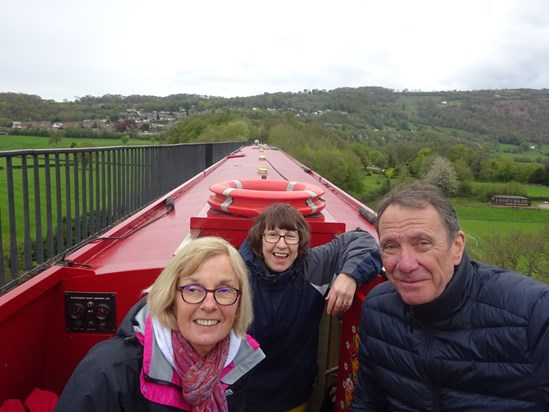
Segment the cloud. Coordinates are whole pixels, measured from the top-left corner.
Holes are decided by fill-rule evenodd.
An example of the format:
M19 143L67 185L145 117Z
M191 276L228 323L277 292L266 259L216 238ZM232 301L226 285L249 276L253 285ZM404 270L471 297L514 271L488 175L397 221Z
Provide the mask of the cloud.
M342 0L338 2L322 0L280 1L275 2L204 0L199 1L161 0L154 2L139 0L96 1L85 3L68 0L5 0L0 18L0 35L3 41L0 57L0 91L36 94L44 98L72 100L75 96L113 94L143 94L163 96L178 93L192 93L231 97L309 89L333 89L339 87L378 86L401 90L462 90L492 88L544 88L548 87L549 58L549 4L543 0L419 0L412 2L405 0Z

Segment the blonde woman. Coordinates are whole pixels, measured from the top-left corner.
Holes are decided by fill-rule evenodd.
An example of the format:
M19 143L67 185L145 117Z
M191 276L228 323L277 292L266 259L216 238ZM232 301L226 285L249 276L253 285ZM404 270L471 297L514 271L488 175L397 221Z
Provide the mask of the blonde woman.
M56 411L236 411L244 406L243 392L247 381L247 373L265 357L255 340L245 333L253 319L251 294L246 267L238 252L225 240L214 237L204 237L194 240L181 249L146 292L148 296L134 306L121 324L116 337L95 346L78 366L66 386L56 407Z

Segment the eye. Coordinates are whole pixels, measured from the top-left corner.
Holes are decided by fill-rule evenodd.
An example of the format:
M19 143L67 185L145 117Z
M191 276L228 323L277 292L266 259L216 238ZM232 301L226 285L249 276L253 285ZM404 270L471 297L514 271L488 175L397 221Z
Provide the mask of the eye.
M200 294L204 292L204 288L201 287L197 285L187 285L189 286L185 286L184 289L185 293L192 294Z
M387 252L394 252L397 248L397 244L395 243L386 243L381 246L382 251Z
M430 240L422 239L416 243L417 248L422 250L430 248L431 244Z

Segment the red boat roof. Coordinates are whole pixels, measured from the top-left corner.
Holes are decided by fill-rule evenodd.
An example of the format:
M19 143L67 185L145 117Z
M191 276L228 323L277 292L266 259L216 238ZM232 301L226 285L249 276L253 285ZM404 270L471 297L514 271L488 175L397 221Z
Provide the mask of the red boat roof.
M242 148L239 152L229 156L168 194L163 199L140 212L124 223L124 227L116 227L101 237L117 236L147 223L164 212L165 199L172 198L175 208L172 212L132 234L123 240L98 240L66 258L86 265L97 274L155 268L161 269L168 263L174 252L189 233L191 217L206 217L210 207L207 202L211 194L209 187L213 184L233 179L258 179L264 176L269 180L284 180L308 183L320 186L326 191L323 197L326 201L326 206L322 213L325 222L344 222L348 231L358 227L371 232L377 239L373 226L358 213L360 209L370 210L364 205L283 152L269 147L248 146ZM260 169L264 172L266 168L266 174L259 174Z

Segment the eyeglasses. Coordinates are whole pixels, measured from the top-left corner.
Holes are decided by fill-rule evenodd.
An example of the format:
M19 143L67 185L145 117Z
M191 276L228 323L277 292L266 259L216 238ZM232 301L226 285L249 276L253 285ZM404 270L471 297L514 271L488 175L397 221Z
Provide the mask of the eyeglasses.
M267 232L269 233L264 233L263 236L266 242L271 243L276 243L281 239L279 238L283 238L286 244L290 245L294 245L299 243L300 239L298 235L294 234L290 234L288 233L284 235L272 232Z
M233 305L241 294L240 290L226 286L215 289L207 289L197 285L187 285L175 288L180 292L182 298L186 303L195 304L202 303L205 299L208 292L213 293L214 299L219 305L226 306Z

